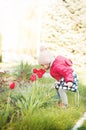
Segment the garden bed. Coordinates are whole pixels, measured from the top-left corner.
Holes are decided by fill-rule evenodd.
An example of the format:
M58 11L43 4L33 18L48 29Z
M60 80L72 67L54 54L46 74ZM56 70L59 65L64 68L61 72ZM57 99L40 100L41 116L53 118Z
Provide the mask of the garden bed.
M29 82L29 80L27 77L26 73L21 74L22 66L21 68L20 65L17 68L17 69L18 70L14 69L17 75L16 74L16 77L14 73L3 73L3 79L7 81L5 83L4 81L2 85L0 88L0 129L3 130L49 130L69 130L73 128L77 121L83 114L86 110L86 88L80 83L79 82L80 99L79 106L76 105L74 101L75 101L75 93L71 92L67 92L69 100L69 106L67 109L59 108L57 106L58 96L57 98L56 92L54 88L54 84L55 80L50 77L46 76L48 77L43 76L42 78L39 78L33 82ZM29 71L31 75L33 66L32 66ZM85 127L84 123L83 126ZM24 72L26 72L25 69ZM24 70L24 65L23 68ZM14 83L16 84L11 84ZM15 86L10 86L13 85Z

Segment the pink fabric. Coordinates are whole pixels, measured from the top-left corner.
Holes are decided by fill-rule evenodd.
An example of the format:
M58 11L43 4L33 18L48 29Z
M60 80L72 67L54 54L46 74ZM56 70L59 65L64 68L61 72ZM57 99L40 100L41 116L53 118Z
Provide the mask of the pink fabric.
M53 63L52 64L50 69L50 73L52 77L59 81L63 76L65 81L66 82L73 82L74 78L73 77L72 61L62 56L57 56Z

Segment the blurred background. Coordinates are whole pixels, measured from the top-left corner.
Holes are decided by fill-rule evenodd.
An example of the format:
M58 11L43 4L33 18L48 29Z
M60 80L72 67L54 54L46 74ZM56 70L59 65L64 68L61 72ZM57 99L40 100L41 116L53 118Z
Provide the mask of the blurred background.
M82 66L84 69L86 65L86 0L43 0L45 1L39 0L0 0L0 61L3 63L17 63L21 61L21 60L26 61L32 64L37 64L37 57L39 54L39 49L42 44L46 45L49 49L53 51L55 55L61 54L67 56L67 57L72 59L76 68L78 67L78 68L82 70Z

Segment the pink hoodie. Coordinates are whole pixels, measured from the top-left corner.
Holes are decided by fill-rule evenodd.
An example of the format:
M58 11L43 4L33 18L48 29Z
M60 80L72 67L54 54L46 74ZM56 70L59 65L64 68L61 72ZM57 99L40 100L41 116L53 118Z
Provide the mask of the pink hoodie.
M72 61L62 56L57 56L53 63L52 64L50 69L50 73L52 77L59 81L62 77L64 78L65 82L73 82L74 78L73 77Z

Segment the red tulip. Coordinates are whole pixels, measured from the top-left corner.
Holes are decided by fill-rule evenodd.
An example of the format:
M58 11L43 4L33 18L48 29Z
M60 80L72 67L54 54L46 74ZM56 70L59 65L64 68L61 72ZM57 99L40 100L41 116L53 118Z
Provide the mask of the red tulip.
M42 69L38 70L43 74L47 71L43 69Z
M38 78L42 78L43 74L40 72L38 73L37 74Z
M35 67L33 70L33 73L37 73L38 71Z
M33 81L31 82L36 81L36 75L34 74L33 73L30 77L30 80Z
M43 75L46 71L43 69L39 69L37 73L36 73L38 77L38 78L42 78Z
M36 75L39 77L37 78L42 78L43 75L46 71L43 69L38 69L34 68L33 70L33 74L30 76L30 80L33 81L37 80L36 79Z
M10 89L14 89L15 87L15 82L12 82L10 85Z
M38 69L34 68L33 71L33 73L37 74L38 78L42 78L43 75L46 71L43 69Z

